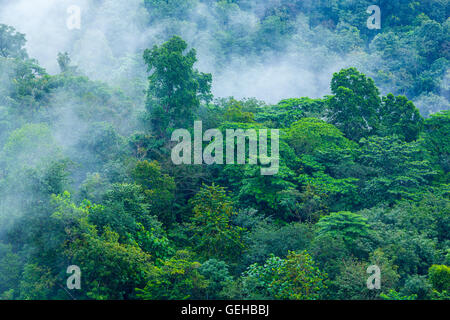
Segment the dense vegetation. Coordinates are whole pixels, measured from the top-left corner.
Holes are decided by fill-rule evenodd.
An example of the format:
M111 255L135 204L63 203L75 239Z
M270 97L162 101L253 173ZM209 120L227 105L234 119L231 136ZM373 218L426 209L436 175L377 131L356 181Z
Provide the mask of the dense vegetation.
M120 60L126 70L112 83L91 80L66 52L57 56L60 72L52 76L25 52L26 37L10 26L0 25L0 299L450 299L450 167L449 54L450 23L447 0L413 1L376 1L383 11L382 30L368 30L365 11L372 1L269 1L262 7L252 0L145 0L139 9L146 18L143 28L161 27L158 44L143 50L127 60ZM289 97L273 105L255 99L215 98L211 92L215 78L196 69L198 55L194 45L206 43L217 66L225 68L238 55L257 59L286 49L315 52L321 57L356 55L354 67L344 68L329 78L330 94L321 98ZM192 128L194 120L201 120L206 128L280 129L280 167L277 176L262 176L258 165L174 165L171 160L171 133L177 128ZM66 289L67 267L74 264L81 268L82 290ZM381 267L381 290L368 290L366 268L372 264ZM184 41L186 30L199 33L198 41ZM245 21L251 11L258 17L258 21ZM196 12L208 7L208 15ZM307 32L297 33L300 24Z

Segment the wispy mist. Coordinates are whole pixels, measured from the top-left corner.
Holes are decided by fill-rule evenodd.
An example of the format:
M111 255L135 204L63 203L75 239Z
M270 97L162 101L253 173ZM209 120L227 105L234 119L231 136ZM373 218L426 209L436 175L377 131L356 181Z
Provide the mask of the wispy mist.
M271 103L275 103L284 98L301 96L320 97L329 93L329 83L333 72L343 67L358 63L358 56L338 55L327 48L326 35L330 33L321 28L314 30L309 30L304 17L295 26L297 35L280 49L261 52L243 52L233 53L233 48L225 61L221 61L223 48L218 48L214 46L221 27L223 17L218 17L215 8L199 3L195 9L190 11L184 20L174 25L172 20L152 21L140 0L122 1L93 1L83 0L77 1L65 0L9 1L3 1L0 21L13 26L28 37L27 49L31 57L35 58L51 73L58 72L56 57L58 52L68 51L74 63L89 77L117 84L124 80L120 77L130 77L129 73L120 71L124 58L135 56L140 58L144 49L165 40L173 33L180 33L198 52L198 67L201 71L213 73L213 91L216 96L252 97ZM237 8L225 13L227 26L247 35L254 31L264 9L263 5L246 11ZM75 4L81 8L81 30L69 30L66 25L69 14L66 9ZM311 47L311 37L317 37L315 43ZM138 77L145 78L145 73L141 72ZM144 26L150 22L150 27Z

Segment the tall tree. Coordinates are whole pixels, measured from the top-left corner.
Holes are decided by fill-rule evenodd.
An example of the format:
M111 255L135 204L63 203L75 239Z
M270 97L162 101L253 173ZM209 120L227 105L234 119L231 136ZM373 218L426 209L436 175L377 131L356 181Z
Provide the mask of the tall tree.
M174 222L173 204L175 197L174 193L175 191L175 182L173 178L166 174L162 174L162 169L158 162L155 161L151 162L145 160L137 163L135 168L132 172L132 176L137 184L141 185L144 190L146 201L149 205L149 210L158 217L159 220L168 225Z
M412 141L417 139L419 134L422 130L424 125L424 120L412 102L408 100L405 96L399 96L395 97L393 94L389 94L382 99L381 110L380 114L381 118L382 131L389 135L395 134L403 138L408 142Z
M333 94L328 101L329 113L329 121L337 127L350 139L356 141L375 133L378 127L378 114L380 106L380 102L379 92L372 79L367 77L355 68L348 68L334 74L331 84L331 89Z
M204 186L191 201L194 215L191 222L191 229L193 232L193 242L196 246L196 249L204 256L208 258L220 258L230 260L234 260L240 255L243 245L242 234L244 230L240 227L231 224L231 219L236 213L228 196L224 188L213 185L211 186Z
M434 162L438 164L447 175L450 170L450 156L449 158L450 150L450 110L447 110L434 114L429 118L425 122L425 141L424 145L430 152L433 158Z
M364 237L368 236L369 232L369 226L365 218L358 214L350 212L337 212L321 218L317 224L318 230L318 235L320 236L328 234L335 236L341 236L346 244L350 245L355 240L360 237Z
M152 127L153 132L159 137L167 137L172 128L185 128L193 122L194 115L202 100L209 101L211 98L211 87L212 75L198 72L193 66L197 60L195 48L185 53L188 44L178 36L174 36L170 40L159 47L155 45L151 50L147 49L144 53L144 59L150 73L146 106Z
M26 58L27 56L26 50L24 48L26 42L25 35L16 31L13 27L2 24L0 24L0 56L7 58Z
M321 293L326 287L324 283L328 275L322 272L318 267L310 255L305 251L302 252L289 252L286 258L282 259L273 255L267 260L263 266L257 264L251 265L243 275L243 292L251 299L274 299L297 300L314 300L319 299Z

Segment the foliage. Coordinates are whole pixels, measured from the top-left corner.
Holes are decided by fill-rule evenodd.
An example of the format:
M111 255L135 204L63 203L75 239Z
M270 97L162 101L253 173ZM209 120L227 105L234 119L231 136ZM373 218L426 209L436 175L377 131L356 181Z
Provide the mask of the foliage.
M397 135L403 137L408 142L412 141L417 139L419 134L422 130L424 121L419 112L411 101L408 101L406 97L402 96L395 97L391 93L387 97L383 97L380 114L382 130L388 135Z
M194 215L191 220L190 228L193 234L191 241L195 245L196 251L208 258L222 258L234 260L238 258L243 248L242 237L243 229L237 226L232 225L231 220L232 216L236 214L224 188L213 185L211 186L204 186L191 201Z
M450 291L450 267L449 267L445 265L432 265L429 270L429 278L432 284L434 289L440 292L446 291Z
M28 56L24 47L26 42L25 35L20 33L16 31L13 27L2 24L0 24L0 55L5 58L11 57L12 58L24 58Z
M358 142L361 138L369 136L378 130L379 124L377 115L380 104L379 92L372 79L367 77L359 72L356 68L349 68L334 74L331 84L331 89L333 94L328 101L328 105L330 110L329 121L342 131L347 138Z
M86 298L101 300L110 299L130 299L134 297L134 289L137 287L143 287L148 276L149 270L151 270L150 255L144 252L138 246L123 244L119 244L119 235L107 228L102 235L98 236L94 229L92 230L70 244L67 253L69 259L83 271L83 282L86 287L83 291Z
M61 52L55 57L60 73L48 72L27 54L25 36L12 27L0 24L0 299L379 299L398 300L421 299L449 299L450 228L449 147L449 36L448 1L380 0L382 30L367 29L369 0L343 1L313 1L283 0L260 3L254 0L150 0L129 2L95 1L89 6L113 19L110 27L94 34L101 61L81 53L91 27L72 33L77 40L70 52ZM280 130L278 174L263 177L260 165L173 165L170 155L172 131L183 128L192 133L194 120L202 120L204 129ZM68 265L81 267L81 290L70 290L65 287ZM381 290L369 290L366 284L370 264L381 267ZM267 102L241 95L278 96L280 101ZM305 71L304 83L290 77L290 71ZM121 42L124 29L140 35ZM345 69L335 72L328 87L329 70L345 65ZM239 97L218 97L235 89ZM214 73L219 81L213 84L211 74L198 71L204 69ZM270 83L273 92L259 92ZM300 97L304 88L314 97ZM125 19L121 14L125 7L130 10ZM249 77L244 70L253 70L256 74ZM329 97L318 95L331 89Z
M145 287L137 290L139 297L146 300L163 300L167 299L176 300L193 299L198 298L200 294L204 291L207 286L207 282L199 272L201 264L192 260L192 253L185 251L178 251L175 256L165 261L161 267L155 267L151 269L149 279Z
M154 46L152 50L147 49L144 53L144 59L151 74L149 78L149 85L146 106L152 120L153 131L160 136L167 134L167 130L171 128L183 128L191 124L194 118L194 113L198 108L201 100L209 100L211 81L211 75L197 72L193 67L196 60L196 52L193 48L185 54L184 53L187 48L187 43L179 37L174 37L160 47Z
M360 237L365 237L369 235L369 226L365 218L358 214L350 212L338 212L336 213L332 213L328 216L322 217L317 224L319 236L327 235L336 236L336 235L341 236L346 243L350 244Z
M326 274L322 273L316 266L310 255L306 251L298 253L290 252L285 259L273 256L268 259L263 266L256 264L249 267L247 271L243 274L244 290L250 299L260 298L258 299L287 299L291 300L318 299L322 290L326 288L324 281L326 278Z

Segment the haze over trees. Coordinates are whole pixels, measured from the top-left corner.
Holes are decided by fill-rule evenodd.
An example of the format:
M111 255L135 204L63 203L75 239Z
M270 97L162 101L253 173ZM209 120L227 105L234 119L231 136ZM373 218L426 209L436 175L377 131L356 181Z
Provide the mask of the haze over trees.
M145 0L132 7L136 11L135 22L145 30L156 28L156 36L132 53L110 45L111 65L88 71L90 60L64 48L53 58L60 71L51 74L26 52L26 35L5 24L0 24L0 299L450 299L450 218L449 181L450 115L448 99L449 36L448 1L378 1L383 13L381 30L366 29L368 1L306 1L255 1ZM174 165L170 157L172 131L179 128L192 130L195 120L203 122L203 129L280 129L280 168L275 176L261 176L259 165ZM264 102L248 94L246 98L217 96L214 75L218 74L219 86L227 83L221 77L240 62L253 60L269 71L277 54L281 57L294 52L310 55L307 79L323 79L319 59L345 57L348 62L327 78L327 95L307 97L300 91L274 102ZM75 264L81 271L81 290L66 289L67 267ZM368 266L380 266L382 279L381 290L367 289ZM230 79L244 91L258 85L244 76ZM123 8L124 2L112 1L114 8L98 0L96 9ZM115 34L121 40L121 24L103 40L111 44ZM274 83L273 90L285 93L283 86ZM200 68L213 63L213 70ZM277 74L277 80L290 75Z

